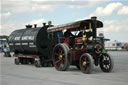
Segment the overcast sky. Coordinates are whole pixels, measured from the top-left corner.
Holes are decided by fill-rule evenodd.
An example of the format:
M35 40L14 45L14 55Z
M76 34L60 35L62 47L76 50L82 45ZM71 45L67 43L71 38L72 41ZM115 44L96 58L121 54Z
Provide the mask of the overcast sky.
M92 16L97 16L99 20L103 21L104 25L103 29L100 29L100 31L103 31L105 35L106 38L110 38L112 41L115 40L121 41L124 42L128 42L128 0L1 0L0 6L1 5L0 11L1 9L0 16L0 21L1 19L0 28L0 35L10 35L11 32L17 29L19 29L24 28L26 24L38 24L38 26L42 26L42 23L51 20L53 24L57 25L58 24L64 24L70 22L72 22L78 20L89 18Z

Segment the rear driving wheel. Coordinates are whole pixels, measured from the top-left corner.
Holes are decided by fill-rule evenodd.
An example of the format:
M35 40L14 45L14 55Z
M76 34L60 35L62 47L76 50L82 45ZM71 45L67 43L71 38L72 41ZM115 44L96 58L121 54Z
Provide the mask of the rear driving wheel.
M111 72L114 66L114 62L112 56L110 56L110 55L106 53L102 55L100 59L100 67L103 72Z
M80 58L80 69L83 73L90 74L92 72L93 66L93 60L91 55L87 53L84 53Z
M58 71L64 71L68 69L70 62L68 57L68 53L69 49L67 45L65 44L60 44L56 45L53 51L53 63L55 67Z

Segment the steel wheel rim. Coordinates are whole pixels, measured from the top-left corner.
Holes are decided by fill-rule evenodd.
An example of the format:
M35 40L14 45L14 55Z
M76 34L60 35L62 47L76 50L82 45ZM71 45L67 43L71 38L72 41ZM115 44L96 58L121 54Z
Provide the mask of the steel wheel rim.
M64 49L60 46L59 45L55 47L53 54L53 59L54 65L57 70L61 70L64 66L65 62L65 56Z
M86 72L90 65L90 62L88 57L84 55L83 57L82 55L81 62L81 70L84 72Z
M111 60L109 56L107 55L103 55L103 57L101 61L102 65L100 65L104 68L102 69L109 70L111 67Z
M106 68L106 70L110 68L111 64L110 65L111 61L109 57L105 55L102 60L102 65L105 70Z

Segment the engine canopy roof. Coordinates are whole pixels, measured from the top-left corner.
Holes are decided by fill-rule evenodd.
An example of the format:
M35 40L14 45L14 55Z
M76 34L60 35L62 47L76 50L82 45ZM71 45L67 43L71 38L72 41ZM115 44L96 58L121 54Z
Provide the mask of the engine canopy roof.
M93 22L92 21L91 19L85 19L87 20L83 20L70 23L59 25L52 27L50 27L46 30L49 32L51 32L62 31L66 29L72 31L82 30L83 27L86 27L86 29L89 29L89 23ZM101 21L97 20L96 21L96 28L100 28L103 27L103 23Z

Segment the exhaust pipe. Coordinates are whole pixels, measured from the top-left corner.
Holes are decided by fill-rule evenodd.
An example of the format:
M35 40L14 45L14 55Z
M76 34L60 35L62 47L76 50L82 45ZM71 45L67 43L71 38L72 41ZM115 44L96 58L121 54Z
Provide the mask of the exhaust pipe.
M95 17L91 17L92 22L91 26L92 24L93 33L93 37L96 38L97 37L97 33L96 24L97 17L93 16Z

